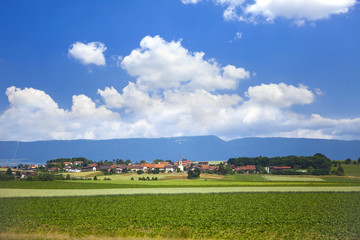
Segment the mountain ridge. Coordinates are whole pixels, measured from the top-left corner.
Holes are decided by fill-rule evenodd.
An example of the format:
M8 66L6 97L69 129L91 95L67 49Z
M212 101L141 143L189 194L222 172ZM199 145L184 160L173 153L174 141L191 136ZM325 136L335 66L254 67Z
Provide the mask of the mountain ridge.
M232 157L249 157L264 156L269 157L295 155L300 156L309 156L317 153L321 153L333 160L343 160L347 158L356 159L360 157L360 140L311 139L309 138L286 138L276 137L262 138L254 137L235 139L227 141L213 135L206 136L192 136L172 137L150 138L138 138L116 139L94 140L83 139L73 140L56 140L25 142L17 141L0 141L0 165L16 165L20 163L28 164L31 163L43 163L50 159L57 158L85 157L89 159L97 161L102 160L111 160L119 158L126 160L138 161L142 160L151 161L155 159L176 160L179 158L179 153L184 158L195 161L205 161L226 160Z

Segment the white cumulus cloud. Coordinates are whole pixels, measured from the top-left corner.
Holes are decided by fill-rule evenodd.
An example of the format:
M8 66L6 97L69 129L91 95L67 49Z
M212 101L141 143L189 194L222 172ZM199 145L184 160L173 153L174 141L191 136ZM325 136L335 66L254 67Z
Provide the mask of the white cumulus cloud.
M132 51L130 55L124 57L121 63L122 68L127 71L129 75L137 77L137 84L149 90L176 88L201 89L212 91L218 89L235 89L241 79L249 78L250 74L244 68L240 68L230 65L223 67L213 60L204 60L204 52L190 52L181 45L181 41L177 41L167 42L159 36L152 37L147 35L140 41L140 48Z
M106 62L104 54L103 54L107 49L103 43L99 42L91 42L87 44L81 43L82 42L77 42L72 44L68 51L69 56L70 56L78 60L83 64L85 65L94 64L100 66L106 65Z
M256 16L261 16L265 18L270 21L278 17L282 17L288 19L305 20L312 21L329 18L332 14L338 14L347 13L351 7L356 4L356 0L295 0L291 1L275 0L256 0L256 2L252 4L247 5L244 11L246 14L250 14Z
M326 19L333 15L348 13L350 9L355 6L357 0L280 0L257 0L253 1L247 0L214 0L215 3L224 6L225 8L223 15L225 20L231 20L244 21L256 23L263 21L272 22L277 18L283 18L291 20L297 25L300 26L304 25L306 21L313 22L322 19Z
M286 85L284 82L279 84L262 84L259 86L249 87L249 88L246 94L251 100L251 101L267 105L274 105L278 107L289 107L295 104L309 104L313 102L314 98L314 94L305 86L301 85L297 87L290 85Z

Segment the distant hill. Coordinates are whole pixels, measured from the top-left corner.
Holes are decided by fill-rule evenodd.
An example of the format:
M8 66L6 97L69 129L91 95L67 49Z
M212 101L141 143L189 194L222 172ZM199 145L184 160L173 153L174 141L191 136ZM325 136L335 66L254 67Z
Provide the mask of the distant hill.
M307 156L313 155L316 153L321 153L333 160L343 160L347 158L356 159L360 158L360 140L351 141L335 140L313 139L287 138L246 138L229 141L225 141L215 136L196 136L192 137L154 138L155 139L145 138L117 139L111 140L59 140L28 142L0 141L0 165L16 165L20 163L43 163L53 158L60 158L85 157L92 160L111 160L119 158L124 160L129 159L133 161L161 159L168 160L177 160L180 153L183 158L195 161L204 161L227 160L231 157L248 157L265 156L269 157L290 155Z

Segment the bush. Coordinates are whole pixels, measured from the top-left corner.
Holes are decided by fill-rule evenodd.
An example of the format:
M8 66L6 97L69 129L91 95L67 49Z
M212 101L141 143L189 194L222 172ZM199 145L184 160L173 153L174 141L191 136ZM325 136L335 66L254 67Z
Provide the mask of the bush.
M13 175L11 168L8 168L6 172L6 175L11 176L9 175Z
M117 170L114 168L110 171L107 170L108 169L102 169L101 172L105 175L112 175L112 172L111 171L115 171Z
M7 175L0 172L0 181L10 181L15 179L15 176L11 175Z
M195 179L200 177L200 169L198 168L193 169L195 170L188 170L188 179Z
M336 172L336 175L340 176L344 176L345 174L345 173L344 169L340 166L339 166Z
M41 174L37 177L39 177L39 180L44 181L53 181L55 179L55 175L50 173L43 173L45 174Z

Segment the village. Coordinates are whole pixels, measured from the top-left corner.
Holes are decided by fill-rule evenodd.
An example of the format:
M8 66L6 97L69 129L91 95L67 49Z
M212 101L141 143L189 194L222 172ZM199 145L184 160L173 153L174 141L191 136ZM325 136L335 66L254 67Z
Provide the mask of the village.
M269 173L272 171L290 170L291 166L284 166L280 167L276 166L272 166L259 169L256 165L251 165L237 166L233 164L229 165L227 161L194 161L183 159L179 156L179 160L175 162L156 159L151 163L144 161L132 163L130 160L125 161L119 160L94 162L85 158L54 159L49 161L44 165L36 164L26 165L20 164L17 166L11 167L12 172L17 178L24 179L30 176L34 176L38 172L47 172L55 174L77 173L84 172L93 172L100 171L105 175L128 173L138 173L136 174L149 173L155 174L162 173L179 173L193 171L198 168L201 173L216 174L222 174L222 175L238 173L239 174L247 174L260 173L264 174ZM8 169L8 166L2 166L2 169Z

